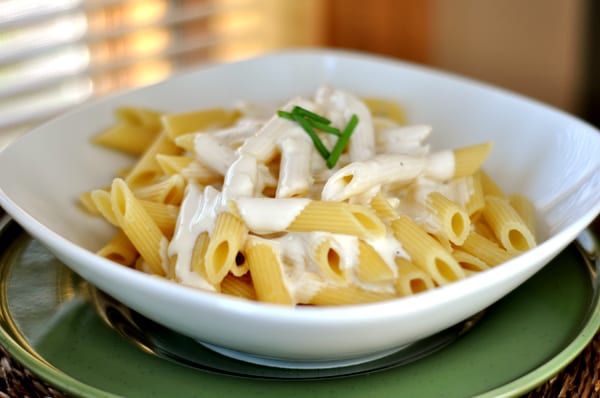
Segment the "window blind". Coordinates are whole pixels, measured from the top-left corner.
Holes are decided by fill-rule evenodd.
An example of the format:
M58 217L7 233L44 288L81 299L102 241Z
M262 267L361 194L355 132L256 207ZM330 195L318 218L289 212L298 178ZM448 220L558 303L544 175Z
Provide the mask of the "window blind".
M204 63L225 61L247 57L268 49L269 45L265 38L265 19L269 13L264 10L275 2L261 0L128 0L5 0L0 2L0 148L8 143L16 136L40 122L86 101L115 91L157 82L176 72Z

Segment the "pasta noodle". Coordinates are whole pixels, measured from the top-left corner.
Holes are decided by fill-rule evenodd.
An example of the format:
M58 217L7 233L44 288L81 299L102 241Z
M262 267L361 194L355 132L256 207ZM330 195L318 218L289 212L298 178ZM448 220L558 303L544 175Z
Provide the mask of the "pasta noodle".
M324 239L316 239L314 246L309 248L319 272L328 280L341 283L348 282L350 278L347 267L344 266L343 261L343 256L335 245L335 239L332 237L327 237Z
M396 269L389 266L380 256L374 248L367 243L359 239L358 248L358 265L356 270L356 274L359 280L366 283L376 283L394 280L396 276Z
M176 155L182 152L164 132L159 134L151 145L139 159L127 175L125 180L129 186L136 187L149 184L155 182L156 179L164 174L156 158L157 154Z
M273 244L267 242L259 238L250 237L246 245L245 251L247 258L248 264L258 299L260 300L277 304L291 304L293 301L284 281L281 261Z
M494 266L507 261L513 257L511 254L495 242L485 237L474 231L472 231L462 246L462 249L468 253L481 260L489 266Z
M428 125L407 125L405 112L395 101L377 98L364 99L343 90L322 85L312 97L295 97L268 113L249 106L192 110L179 113L165 113L143 108L123 107L116 110L116 123L94 137L95 143L139 155L132 167L115 177L109 187L85 191L78 197L80 205L91 215L102 217L116 228L112 239L96 253L118 263L192 287L249 300L256 300L282 305L346 305L385 300L422 293L487 270L532 248L535 244L535 207L527 198L517 194L505 194L482 168L493 146L488 142L451 149L431 151L427 140L434 128Z
M428 209L434 216L441 229L441 233L451 242L456 245L463 244L470 230L470 220L468 214L461 207L438 192L433 192L426 197L426 205Z
M229 126L240 116L238 112L218 108L216 109L211 109L188 112L173 114L169 114L163 115L161 121L169 137L174 140L178 137L185 134L214 129Z
M469 199L465 205L465 209L469 215L472 220L477 220L481 212L485 205L484 193L482 183L482 179L481 172L477 170L471 177L472 191L469 197Z
M120 228L114 235L113 237L107 244L97 251L97 254L120 264L127 266L133 266L138 257L138 251Z
M116 178L112 185L111 192L111 199L116 220L119 226L138 251L153 273L160 275L165 275L165 270L163 267L164 250L166 249L166 238L162 233L159 228L136 198L123 180Z
M458 263L434 238L429 235L409 217L405 216L401 216L392 222L392 228L394 235L401 243L410 256L415 265L427 272L437 284L443 285L465 277L464 272Z
M243 244L247 233L247 229L241 220L237 217L228 212L222 212L217 216L214 229L207 247L204 260L205 266L206 278L211 283L216 284L220 283L227 274L235 265L236 257Z
M392 220L398 216L398 214L389 201L381 192L376 193L371 200L370 206L375 212L380 219L385 220Z
M160 113L156 111L142 108L122 107L115 110L115 115L119 122L94 137L94 143L125 152L136 155L142 155L156 138L161 129L160 118Z
M434 288L435 285L430 275L419 268L406 259L401 257L397 257L396 262L398 270L398 276L396 280L395 285L398 294L402 296L407 296L423 292Z
M535 208L532 202L528 199L522 195L518 194L510 194L509 197L509 202L511 207L516 211L523 221L534 238L536 234L536 217Z
M535 241L533 235L519 215L512 207L507 199L488 196L486 198L486 204L483 210L483 216L487 223L491 228L497 238L505 249L512 252L522 252L530 249L535 246Z
M354 285L349 284L347 285L327 285L322 287L312 298L310 304L319 305L345 305L380 301L390 299L394 297L394 294L390 293L367 290Z
M340 202L310 201L287 228L289 231L308 232L315 230L336 233L353 235L366 238L366 237L381 236L385 234L385 227L383 224L371 210L366 207Z

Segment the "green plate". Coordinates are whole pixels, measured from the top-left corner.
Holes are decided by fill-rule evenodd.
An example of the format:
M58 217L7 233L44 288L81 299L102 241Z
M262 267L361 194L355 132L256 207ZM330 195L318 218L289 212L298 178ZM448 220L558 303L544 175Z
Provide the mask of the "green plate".
M584 245L573 244L540 272L512 293L489 308L472 329L456 338L453 342L423 358L406 364L374 372L366 372L348 377L302 380L268 380L228 375L187 366L162 358L122 336L103 321L90 301L89 286L61 263L48 251L13 222L5 222L0 233L0 343L19 361L37 375L64 392L83 397L232 397L328 397L403 396L418 397L517 396L525 393L552 377L577 356L593 337L600 325L600 314L594 241L588 233L582 235Z

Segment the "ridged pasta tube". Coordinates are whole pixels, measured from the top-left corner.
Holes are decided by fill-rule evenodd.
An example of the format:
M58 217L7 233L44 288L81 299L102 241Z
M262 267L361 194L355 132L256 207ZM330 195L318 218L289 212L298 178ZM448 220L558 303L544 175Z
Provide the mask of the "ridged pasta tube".
M367 243L359 239L358 246L358 263L355 270L357 278L362 282L367 283L376 283L390 281L396 278L395 268L390 267L381 257L374 248Z
M286 285L281 260L276 247L274 243L267 240L251 236L247 240L244 249L244 251L254 286L257 298L262 301L278 304L284 304L289 305L293 304L293 299Z
M535 247L535 238L515 209L511 206L508 200L502 198L486 196L486 205L483 211L483 217L494 232L495 235L504 248L510 252L515 252L520 253Z
M391 299L395 297L394 293L374 291L363 289L355 285L323 285L310 300L310 304L319 305L347 305L381 301Z
M467 237L469 233L471 225L469 217L467 213L461 207L438 192L431 192L426 199L426 206L430 213L432 213L441 232L448 240L454 244L459 245L463 243Z
M435 288L435 284L429 274L402 257L397 257L395 260L398 270L398 276L395 282L395 286L397 293L401 296L406 296L415 294Z
M126 266L133 266L138 256L138 251L121 229L118 229L109 242L96 252L96 254Z
M501 247L495 242L474 231L472 231L467 238L461 247L465 251L479 258L491 267L500 264L509 260L514 256Z
M367 207L343 202L332 202L313 200L302 198L276 199L269 198L239 198L236 203L240 215L250 230L259 234L266 234L285 231L294 232L309 232L318 231L352 235L362 238L377 237L383 237L386 233L385 225L377 216L374 211ZM264 217L265 211L269 211L270 217Z
M466 275L458 263L434 238L429 235L418 225L413 220L406 216L401 216L392 222L392 230L397 240L401 242L404 249L409 255L413 263L428 273L437 284L442 285L464 278Z
M236 266L236 257L243 245L247 234L247 230L245 225L239 218L232 214L227 212L222 212L218 214L213 231L210 237L210 241L206 249L205 260L205 265L206 279L214 285L219 284L231 269Z
M138 251L153 273L164 276L166 271L163 267L163 258L166 254L167 239L142 205L122 179L114 179L111 189L111 197L114 214L118 224Z
M323 189L321 196L323 200L332 201L342 201L354 196L362 194L377 186L390 183L409 183L419 176L424 170L426 163L426 158L422 157L413 157L405 155L386 155L377 155L370 160L350 163L334 173L327 181Z

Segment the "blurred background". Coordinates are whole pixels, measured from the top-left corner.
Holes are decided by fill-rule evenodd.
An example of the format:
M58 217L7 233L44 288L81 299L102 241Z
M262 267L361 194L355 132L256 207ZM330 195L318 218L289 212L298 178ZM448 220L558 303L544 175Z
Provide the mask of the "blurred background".
M592 20L600 15L598 1L591 0L358 0L0 0L0 148L39 122L91 99L113 92L159 81L174 73L205 64L238 60L279 49L294 47L328 47L360 50L427 65L476 78L538 99L597 124L599 115L599 53L596 48L600 35Z

